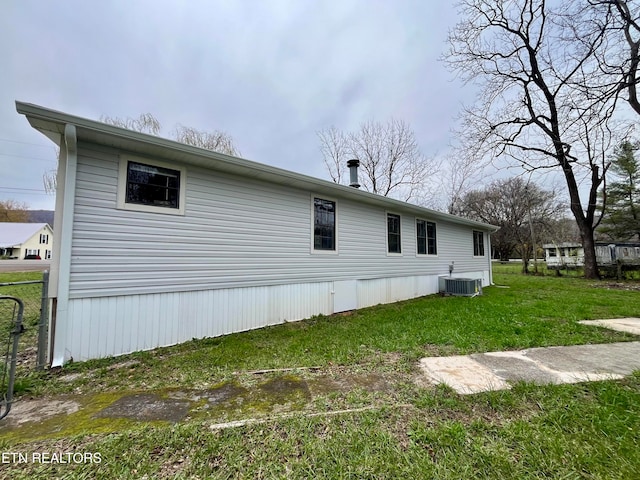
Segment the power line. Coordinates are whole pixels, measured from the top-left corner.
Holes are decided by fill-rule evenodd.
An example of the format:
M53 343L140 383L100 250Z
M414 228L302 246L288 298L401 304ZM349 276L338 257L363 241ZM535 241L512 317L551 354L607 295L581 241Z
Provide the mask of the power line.
M53 145L49 145L45 146L45 145L19 141L4 138L0 138L0 141L9 142L19 144L35 146L42 148L54 148Z
M31 160L52 161L56 161L56 159L54 158L46 159L38 157L28 156L22 155L18 155L7 153L0 153L0 155L5 156L20 158L30 159Z
M33 188L13 187L6 187L0 186L0 189L7 190L24 190L34 192L44 192L44 189L42 188Z
M33 189L29 188L11 187L6 187L0 186L0 191L4 192L13 193L18 193L27 192L31 194L39 194L48 195L44 189Z

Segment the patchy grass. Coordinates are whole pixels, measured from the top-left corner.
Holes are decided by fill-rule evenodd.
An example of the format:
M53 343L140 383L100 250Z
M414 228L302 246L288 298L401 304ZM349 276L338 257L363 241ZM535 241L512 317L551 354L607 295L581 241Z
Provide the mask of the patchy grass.
M637 478L640 459L640 375L622 381L540 387L520 383L512 390L461 397L444 388L416 391L408 405L390 405L370 410L339 415L310 417L298 416L235 428L212 430L207 422L189 422L172 425L149 425L111 434L83 436L16 446L0 443L0 450L16 452L65 452L100 453L101 462L62 465L29 463L4 465L6 474L15 479L44 478L205 478L430 478L449 479L472 478L512 478L527 479L550 478Z
M520 349L556 345L570 345L632 340L633 335L578 324L578 320L636 316L640 310L640 294L631 290L601 288L607 284L573 278L541 277L498 273L494 275L495 283L509 288L490 287L479 297L443 297L435 295L389 305L381 305L356 311L346 315L320 316L305 320L222 337L197 340L180 345L113 358L71 364L58 371L26 374L29 394L84 393L118 389L156 389L165 387L202 388L234 378L237 372L265 369L305 367L355 366L366 371L385 368L384 356L395 356L392 369L409 372L420 357Z
M416 360L421 357L537 347L633 340L633 335L578 324L577 320L637 316L640 309L639 292L576 278L514 275L497 268L494 280L498 286L485 289L485 295L473 298L431 296L395 304L372 307L345 315L321 316L298 322L119 357L72 364L61 370L28 375L23 394L38 397L61 393L86 393L138 391L167 388L203 389L229 382L246 389L269 385L269 375L249 373L261 369L299 368L292 373L308 382L313 398L304 397L289 418L268 418L260 423L218 430L209 427L221 418L234 420L241 411L231 409L194 414L181 423L123 423L118 432L100 432L33 441L0 440L0 452L65 452L100 453L100 463L52 464L12 462L1 466L7 478L359 478L636 478L640 467L640 373L620 381L542 387L520 383L511 390L460 397L447 387L423 387L412 382ZM364 409L330 416L335 410ZM257 400L252 409L264 408ZM339 383L348 376L351 385Z

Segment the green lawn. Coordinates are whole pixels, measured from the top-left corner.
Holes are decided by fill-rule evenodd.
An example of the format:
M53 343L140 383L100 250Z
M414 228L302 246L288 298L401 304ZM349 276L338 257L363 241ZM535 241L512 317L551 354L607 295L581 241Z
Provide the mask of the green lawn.
M493 279L498 286L486 288L483 296L471 298L433 296L360 310L351 314L323 317L111 359L71 364L61 371L42 374L29 373L24 380L23 398L63 393L85 393L172 388L208 388L229 380L245 385L257 382L249 371L275 368L320 367L316 369L294 371L295 375L310 382L331 375L385 378L390 388L371 391L365 383L355 384L350 391L327 392L294 412L294 417L212 432L212 417L194 415L181 424L136 424L114 433L79 434L19 443L19 439L0 440L0 451L62 451L101 452L101 464L60 465L12 464L2 466L11 478L41 478L60 476L71 478L215 478L637 478L640 470L640 374L618 381L542 387L520 383L512 390L461 397L447 388L416 384L416 362L419 357L547 346L636 340L630 335L577 324L577 320L640 316L640 293L633 283L610 289L611 283L563 277L523 277L497 265ZM355 408L366 409L338 415L311 417L307 414Z

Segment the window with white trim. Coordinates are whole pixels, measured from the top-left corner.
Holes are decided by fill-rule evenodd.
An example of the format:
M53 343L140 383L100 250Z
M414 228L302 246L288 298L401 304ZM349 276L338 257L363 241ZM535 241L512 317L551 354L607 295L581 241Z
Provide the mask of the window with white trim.
M400 215L395 214L387 213L387 239L388 253L401 253L401 219Z
M336 251L336 203L337 202L315 197L313 199L313 249L319 251Z
M435 222L430 222L425 220L417 219L416 222L416 230L417 254L422 255L437 255L436 226Z
M179 209L180 171L129 161L127 167L127 178L126 197L125 202L130 203L158 206Z
M48 244L48 240L49 236L48 234L40 234L39 243L42 244Z
M186 171L184 167L151 160L123 155L121 158L118 189L118 208L122 209L179 215L183 215L185 206L185 183Z
M473 240L474 256L485 256L484 241L484 233L480 231L475 231L474 229L473 234Z

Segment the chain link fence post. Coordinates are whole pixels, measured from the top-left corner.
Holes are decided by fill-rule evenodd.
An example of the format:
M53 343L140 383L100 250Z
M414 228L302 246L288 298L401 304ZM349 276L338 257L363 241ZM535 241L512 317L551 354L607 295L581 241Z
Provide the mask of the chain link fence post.
M46 269L43 273L40 315L38 330L37 359L36 370L41 371L47 365L48 335L47 329L48 323L48 316L49 304L48 295L49 275L49 271Z

